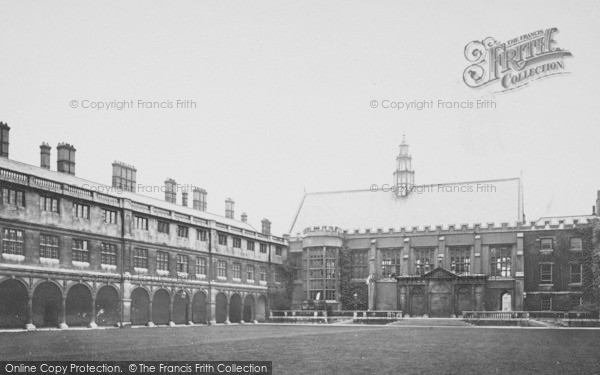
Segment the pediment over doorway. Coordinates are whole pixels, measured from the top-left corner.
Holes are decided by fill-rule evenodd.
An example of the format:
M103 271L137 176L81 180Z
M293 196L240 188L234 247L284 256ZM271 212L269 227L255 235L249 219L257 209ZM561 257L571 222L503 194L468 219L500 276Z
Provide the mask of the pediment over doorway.
M460 277L456 274L452 272L441 267L438 267L423 275L422 278L427 279L455 279Z

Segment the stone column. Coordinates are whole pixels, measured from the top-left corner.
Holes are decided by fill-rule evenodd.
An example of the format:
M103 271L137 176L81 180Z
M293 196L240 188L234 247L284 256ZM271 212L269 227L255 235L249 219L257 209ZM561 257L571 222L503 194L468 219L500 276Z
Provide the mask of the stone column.
M410 238L406 237L404 240L403 248L402 252L401 273L403 275L408 275L412 273L410 271L411 267L411 262L412 260L410 254Z
M91 320L89 324L89 328L97 328L96 319L96 295L94 292L92 295L92 305L91 316Z
M171 294L174 296L170 298L169 309L169 321L168 325L172 327L176 325L175 324L173 320L173 311L174 299L176 296L175 294Z
M189 325L193 325L192 312L192 300L191 296L188 296L188 303L186 307L187 309L187 324Z
M517 234L517 244L516 255L514 263L514 270L515 286L514 293L513 306L514 310L519 311L524 311L524 300L523 295L525 291L524 288L524 242L523 233L521 232Z
M123 299L122 300L122 315L121 326L130 326L131 324L131 304L132 300L129 298L125 298Z
M216 324L216 297L215 293L213 293L212 289L209 289L209 296L207 304L209 305L208 309L209 313L207 317L207 321L212 325Z
M438 267L442 267L446 269L450 269L448 262L447 257L445 253L446 252L445 241L445 237L443 236L439 236L438 239L438 251L436 255L436 259L434 260L435 264L436 265L433 265L432 269L434 269ZM441 256L441 264L438 260Z
M243 324L245 323L244 318L244 310L245 308L244 299L243 297L241 303L240 314L239 319L241 324Z
M29 331L34 331L36 328L34 324L33 323L33 312L32 303L33 299L32 297L28 297L27 304L27 313L28 317L27 320L26 329Z
M68 329L68 325L66 323L66 296L64 295L63 294L61 302L62 304L61 309L61 313L59 318L60 322L59 328L62 329Z
M474 242L474 248L471 260L472 264L472 273L477 274L481 274L482 272L482 263L481 265L482 259L481 254L482 248L482 244L481 235L475 235Z
M224 323L226 324L230 324L231 323L229 317L229 299L230 297L227 298L227 299L225 311L226 315L226 319Z
M149 295L149 306L148 304L149 315L147 325L149 327L154 327L153 318L152 313L153 315L153 306L152 295Z

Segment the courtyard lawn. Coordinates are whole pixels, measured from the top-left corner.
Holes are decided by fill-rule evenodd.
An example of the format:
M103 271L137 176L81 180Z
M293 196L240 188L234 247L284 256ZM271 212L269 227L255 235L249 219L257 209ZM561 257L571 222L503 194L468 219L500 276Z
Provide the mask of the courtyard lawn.
M0 351L2 360L177 360L191 361L218 360L273 360L273 374L436 374L585 374L600 373L600 330L452 327L309 326L301 325L247 325L177 327L29 332L0 332Z

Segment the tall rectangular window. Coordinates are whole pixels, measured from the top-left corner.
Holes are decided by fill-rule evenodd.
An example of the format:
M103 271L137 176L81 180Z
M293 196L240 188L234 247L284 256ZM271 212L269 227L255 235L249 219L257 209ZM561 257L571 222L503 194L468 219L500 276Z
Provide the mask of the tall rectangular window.
M552 264L540 264L540 283L552 283Z
M241 238L239 237L233 237L233 247L236 248L241 248Z
M259 267L260 281L267 281L267 267L263 266L261 266Z
M326 298L323 294L324 289L324 263L325 255L323 247L315 247L313 248L309 248L309 263L308 282L309 298L312 300L316 300L318 295L320 300Z
M435 248L413 248L415 266L415 270L417 275L422 275L429 272L434 268L435 262Z
M325 270L325 296L324 296L326 300L336 300L336 271L337 273L336 266L336 250L332 248L327 248L325 253L326 257ZM278 270L275 276L281 278L281 274Z
M54 259L58 259L58 242L59 240L57 236L48 235L40 234L40 257L45 258Z
M116 265L117 255L117 245L108 243L102 243L101 246L102 246L101 251L101 264L108 265Z
M248 240L247 243L247 250L250 251L254 251L254 247L255 245L254 241L252 241Z
M189 228L186 226L178 225L178 237L183 238L189 238Z
M227 245L227 235L223 234L218 234L218 241L219 245Z
M207 273L207 259L203 257L200 257L196 258L196 274L199 275L206 275Z
M241 264L239 263L233 263L232 267L233 277L234 278L241 279Z
M223 260L218 260L217 265L217 276L220 277L227 277L227 262Z
M278 245L276 245L275 250L275 255L277 256L281 256L282 254L282 246Z
M490 272L491 276L496 277L511 277L512 253L511 247L507 246L494 246L490 248L490 255L491 265Z
M167 234L169 234L169 229L170 225L168 222L164 221L158 221L157 226L158 233Z
M198 229L197 232L197 240L200 241L206 242L207 240L207 231L203 229Z
M148 219L145 217L138 216L134 216L135 228L136 229L144 230L148 230Z
M177 272L186 273L188 273L188 256L186 255L178 254L177 257Z
M401 260L400 249L381 249L381 263L382 271L385 276L393 276L400 275L401 270L400 265Z
M11 205L19 207L25 207L25 198L24 200L25 195L23 191L10 188L2 188L2 203L6 205Z
M351 254L352 274L352 278L359 279L366 278L368 275L368 250L354 250Z
M157 270L166 271L170 270L169 269L169 253L161 251L157 251Z
M43 211L57 213L59 212L58 203L58 199L56 198L45 196L40 196L40 209Z
M133 253L133 263L135 268L139 268L146 269L148 268L148 251L147 249L139 248L134 248Z
M265 243L260 243L260 253L266 254L267 252L267 244Z
M89 262L89 254L88 241L86 240L72 239L72 261L83 262Z
M450 248L451 272L452 271L458 274L470 274L470 266L471 246L455 246Z
M102 219L105 223L110 224L116 224L116 211L106 209L102 209Z
M551 295L542 295L541 298L541 304L540 309L543 311L547 311L552 310L552 299Z
M77 218L89 219L89 212L90 206L85 204L78 203L74 203L73 206L73 210L74 216L79 217Z
M247 274L246 276L247 280L254 280L254 273L255 269L254 265L246 265L246 270Z
M570 283L574 283L577 284L582 283L582 265L580 264L570 264Z

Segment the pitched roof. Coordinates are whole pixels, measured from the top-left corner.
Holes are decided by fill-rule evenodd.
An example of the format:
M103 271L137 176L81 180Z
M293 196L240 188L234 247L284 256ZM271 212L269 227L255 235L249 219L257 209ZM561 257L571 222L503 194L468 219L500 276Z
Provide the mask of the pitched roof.
M361 190L309 193L305 194L290 229L290 235L301 233L306 227L323 226L335 226L348 230L372 228L381 228L385 230L392 228L424 226L451 225L497 223L513 223L523 221L523 204L521 182L520 178L423 185L415 186L414 190L406 197L397 197L394 192L378 190Z
M143 195L122 190L118 190L107 185L83 179L70 174L62 173L42 168L13 160L5 158L0 158L0 167L17 172L60 183L89 190L97 191L103 194L117 198L125 198L135 202L167 210L208 220L213 220L219 223L250 231L257 231L253 226L248 223L203 211L198 210Z

